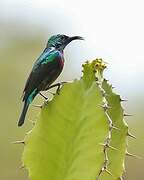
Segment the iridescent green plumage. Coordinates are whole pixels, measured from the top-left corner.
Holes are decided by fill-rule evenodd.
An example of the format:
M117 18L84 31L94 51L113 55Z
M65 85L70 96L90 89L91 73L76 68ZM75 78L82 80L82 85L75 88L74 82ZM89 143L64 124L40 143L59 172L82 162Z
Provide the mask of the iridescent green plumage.
M50 86L57 78L60 74L63 68L64 62L64 60L63 51L66 46L67 45L73 40L79 39L83 39L79 36L70 37L63 35L55 35L57 36L52 36L48 41L47 45L45 49L38 59L36 61L28 78L24 89L23 96L24 105L23 108L22 113L19 120L18 125L19 126L21 126L24 122L25 116L29 106L37 94L41 91L45 91L50 88Z

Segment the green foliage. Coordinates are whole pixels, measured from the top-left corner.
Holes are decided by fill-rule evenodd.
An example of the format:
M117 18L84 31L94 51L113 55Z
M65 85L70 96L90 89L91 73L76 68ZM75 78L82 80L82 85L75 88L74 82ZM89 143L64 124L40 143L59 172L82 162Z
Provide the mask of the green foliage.
M86 62L83 66L83 75L80 80L76 80L70 83L67 83L61 88L60 95L55 95L52 101L44 104L40 114L31 132L25 137L25 146L23 156L23 162L29 172L29 176L31 180L94 180L98 179L105 180L117 180L121 178L124 170L124 161L127 143L128 128L123 119L124 117L124 113L120 103L120 96L116 94L112 91L112 87L108 84L107 80L103 79L103 71L106 67L101 59L97 59L91 62Z

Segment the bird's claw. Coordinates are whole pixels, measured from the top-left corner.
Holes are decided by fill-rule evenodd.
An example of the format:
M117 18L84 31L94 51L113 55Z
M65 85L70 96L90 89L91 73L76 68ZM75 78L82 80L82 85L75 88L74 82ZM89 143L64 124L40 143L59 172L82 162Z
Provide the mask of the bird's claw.
M60 95L60 88L57 88L56 93L56 94Z
M40 92L39 91L39 95L40 95L46 100L48 100L48 98Z
M59 85L56 91L56 94L60 95L60 90L65 83L68 83L66 82L63 82L59 83Z

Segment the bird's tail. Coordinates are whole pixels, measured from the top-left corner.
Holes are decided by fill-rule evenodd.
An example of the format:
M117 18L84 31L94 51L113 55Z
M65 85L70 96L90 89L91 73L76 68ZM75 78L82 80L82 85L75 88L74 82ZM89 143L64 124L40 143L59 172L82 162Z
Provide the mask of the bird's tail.
M18 126L22 126L24 123L25 117L29 106L29 102L25 101L24 104L21 115L18 122Z

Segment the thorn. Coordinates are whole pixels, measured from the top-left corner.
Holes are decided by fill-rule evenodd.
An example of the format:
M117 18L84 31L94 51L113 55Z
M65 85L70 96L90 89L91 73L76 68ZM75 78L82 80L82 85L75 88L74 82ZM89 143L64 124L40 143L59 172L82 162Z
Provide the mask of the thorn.
M105 110L110 109L113 107L106 105L102 105L102 106Z
M108 144L100 143L99 144L105 148L105 149L109 147Z
M120 129L115 126L112 126L113 129L120 131Z
M106 167L105 166L103 167L102 168L100 172L100 175L104 170L105 172Z
M127 102L129 100L123 99L120 98L120 101L123 102Z
M25 167L26 166L22 165L18 168L20 169L24 169Z
M105 173L106 172L113 177L113 175L109 170L105 169Z
M114 147L109 145L108 147L114 150L117 150L118 152L118 149Z
M104 61L102 61L106 64L110 64L108 62ZM107 81L109 81L108 79Z
M111 109L113 107L106 105L98 105L103 108L105 109L103 110Z
M106 144L100 143L99 144L99 145L104 146Z
M135 139L137 138L129 132L127 132L127 136L131 137Z
M113 106L108 106L108 109L111 109L112 107Z
M42 108L42 105L32 105L33 107Z
M123 179L122 175L120 178L119 176L119 180L123 180Z
M33 131L31 130L27 132L24 134L28 135Z
M104 81L108 82L109 80L105 78L104 77Z
M133 116L130 114L122 114L126 117L127 116Z
M98 177L97 175L96 180L99 180L100 175L106 170L106 167L102 167L99 172Z
M126 155L129 156L139 159L141 159L143 158L134 154L132 154L128 152L126 152Z
M98 87L100 84L100 82L98 82L98 79L96 76L95 81L97 81L96 83Z
M10 142L13 144L25 144L25 141L23 139L22 141L18 141Z
M114 147L107 144L100 143L100 145L104 146L106 148L110 148L114 150L118 150L118 149Z

